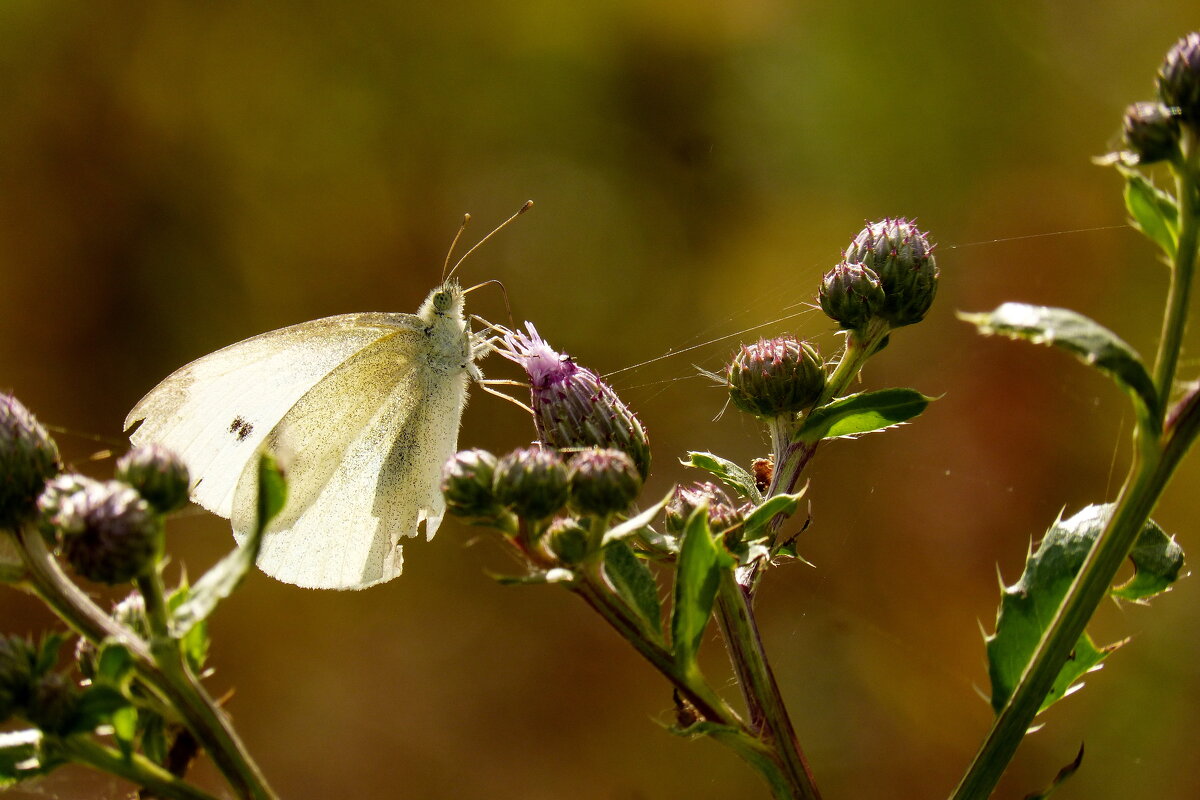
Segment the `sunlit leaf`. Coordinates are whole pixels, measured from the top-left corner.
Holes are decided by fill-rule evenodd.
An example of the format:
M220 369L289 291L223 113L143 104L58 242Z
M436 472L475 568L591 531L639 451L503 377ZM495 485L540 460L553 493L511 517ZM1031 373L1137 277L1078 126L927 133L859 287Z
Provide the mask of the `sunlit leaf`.
M696 656L705 630L709 621L719 584L721 569L732 568L734 562L730 556L716 544L709 528L707 505L702 505L691 515L684 533L677 562L671 625L673 653L676 663L686 671L696 670Z
M755 479L750 472L733 462L711 453L690 451L687 459L681 461L684 465L704 470L734 490L739 496L756 504L762 502L762 495L757 487Z
M1176 253L1178 238L1178 208L1175 200L1172 196L1156 187L1140 172L1132 168L1117 166L1126 179L1124 199L1132 224L1159 247L1169 259L1173 259Z
M1048 344L1065 350L1112 378L1138 401L1152 418L1157 418L1159 413L1157 391L1137 352L1113 333L1089 318L1072 310L1010 302L1002 305L990 313L959 314L959 318L975 325L983 335L997 334L1038 344Z
M617 541L604 548L604 572L613 588L629 608L635 612L644 624L644 628L656 642L663 642L661 607L658 595L658 585L644 560L638 557L626 543Z
M814 443L826 438L849 437L881 430L903 423L921 414L933 399L911 389L893 388L878 391L848 395L837 399L811 412L793 438L799 442Z

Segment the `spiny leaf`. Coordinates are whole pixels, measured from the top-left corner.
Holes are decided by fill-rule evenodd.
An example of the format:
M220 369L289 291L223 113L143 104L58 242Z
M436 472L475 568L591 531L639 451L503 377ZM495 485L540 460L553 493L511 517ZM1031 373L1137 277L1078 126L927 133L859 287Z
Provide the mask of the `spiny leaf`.
M1029 557L1019 582L1003 589L995 633L986 639L993 708L998 712L1006 704L1089 551L1107 523L1114 506L1108 504L1088 506L1069 519L1057 521L1049 530L1035 551ZM1039 712L1071 692L1084 674L1099 667L1102 661L1124 641L1098 649L1086 633L1079 640L1044 701ZM1142 562L1166 562L1164 555L1176 547L1154 522L1149 522L1139 535L1137 546L1144 546L1146 557L1138 556ZM1183 559L1182 553L1165 571L1177 575ZM1142 566L1141 570L1165 580L1164 570ZM1134 600L1148 596L1139 593L1153 582L1149 578L1139 585Z
M922 413L933 399L911 389L894 388L844 396L812 411L792 440L799 442L814 443L826 438L849 437L881 430L900 424Z
M270 522L282 509L286 500L286 481L273 456L263 452L258 461L258 475L257 518L254 530L242 545L229 553L198 580L173 614L173 634L177 639L186 636L194 626L209 616L220 601L231 594L256 562L264 531Z
M618 541L604 548L604 572L613 588L629 608L634 611L642 622L644 629L654 641L661 643L663 639L661 607L658 596L658 585L645 562L624 542Z
M681 460L684 465L700 469L708 472L735 491L739 496L756 504L763 502L752 473L733 462L711 453L690 451L686 460Z
M1084 746L1082 743L1074 760L1061 768L1049 786L1038 792L1027 795L1023 800L1045 800L1068 779L1078 770L1082 763L1084 752Z
M1152 381L1136 351L1113 333L1089 318L1072 310L1010 302L1002 305L990 313L959 313L959 318L975 325L983 335L997 334L1038 344L1049 344L1065 350L1112 378L1138 401L1150 418L1157 419L1160 412L1157 393Z
M1134 577L1110 592L1116 597L1141 603L1169 589L1179 576L1184 564L1184 554L1178 543L1153 521L1149 521L1139 536L1129 556L1135 571Z
M677 665L687 672L696 671L696 655L710 618L720 579L720 570L733 567L733 559L714 542L708 523L708 504L702 504L691 516L684 532L677 564L671 625L673 653Z
M1173 259L1176 253L1178 237L1178 208L1175 200L1172 196L1156 187L1139 171L1128 167L1118 166L1126 181L1124 192L1125 203L1133 225L1159 247L1169 259Z

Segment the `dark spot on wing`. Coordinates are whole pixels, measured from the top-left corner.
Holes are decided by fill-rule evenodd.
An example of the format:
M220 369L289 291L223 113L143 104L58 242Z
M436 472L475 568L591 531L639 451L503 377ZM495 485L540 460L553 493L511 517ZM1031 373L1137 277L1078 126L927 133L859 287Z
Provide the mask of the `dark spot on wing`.
M253 431L253 424L244 420L241 416L237 416L231 423L228 429L230 433L234 434L239 442L244 441Z

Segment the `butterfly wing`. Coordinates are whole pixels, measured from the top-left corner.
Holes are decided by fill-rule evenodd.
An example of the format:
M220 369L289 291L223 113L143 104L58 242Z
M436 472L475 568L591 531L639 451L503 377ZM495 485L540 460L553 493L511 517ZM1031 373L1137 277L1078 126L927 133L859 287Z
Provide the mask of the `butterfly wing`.
M194 481L199 480L191 495L198 504L222 516L230 517L236 483L268 434L307 391L355 353L400 328L411 329L420 325L419 319L409 314L363 313L336 316L268 332L202 357L171 374L139 401L125 420L126 430L141 420L141 424L129 437L135 446L158 442L177 454L187 465Z
M420 522L425 522L427 536L433 536L445 510L439 487L442 465L453 454L465 399L470 364L439 358L430 345L426 330L397 330L366 346L328 374L296 401L265 439L264 446L278 456L288 482L288 498L282 511L268 526L257 564L263 571L283 581L310 588L358 589L395 578L403 567L398 538L417 535ZM257 470L247 463L238 482L231 516L236 536L243 539L256 522Z

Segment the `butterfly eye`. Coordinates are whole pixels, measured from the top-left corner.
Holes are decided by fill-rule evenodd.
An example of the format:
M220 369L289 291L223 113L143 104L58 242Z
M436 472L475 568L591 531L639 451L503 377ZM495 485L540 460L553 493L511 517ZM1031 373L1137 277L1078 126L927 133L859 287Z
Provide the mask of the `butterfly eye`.
M449 310L453 304L453 297L451 292L447 291L437 291L433 297L433 307L438 313L443 313Z

